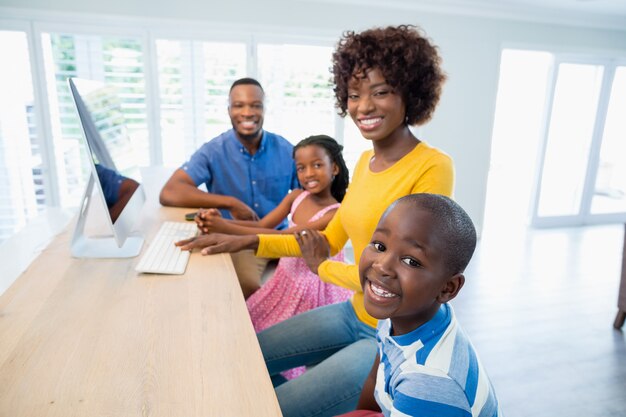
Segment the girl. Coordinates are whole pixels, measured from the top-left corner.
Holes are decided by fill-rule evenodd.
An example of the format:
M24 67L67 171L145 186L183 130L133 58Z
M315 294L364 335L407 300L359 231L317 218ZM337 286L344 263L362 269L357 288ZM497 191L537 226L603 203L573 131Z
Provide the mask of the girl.
M260 221L240 221L223 219L217 209L201 210L196 221L204 233L217 232L238 235L261 234L286 234L297 233L305 228L323 230L335 213L344 197L349 180L349 174L341 152L343 147L328 135L310 136L299 142L294 148L293 153L298 179L303 189L295 190L288 194L277 207ZM320 306L346 301L352 296L353 291L331 284L322 282L317 275L311 272L301 257L282 257L279 262L272 278L251 296L246 301L254 327L257 332L293 316ZM289 215L289 228L282 230L273 229ZM344 261L343 252L339 252L333 259L340 262ZM290 378L302 372L293 372L286 375Z
M258 235L242 236L208 235L180 242L183 249L203 248L202 253L234 252L244 249L256 249L256 255L265 257L304 256L309 266L323 281L335 283L355 291L351 301L321 307L288 319L258 334L258 340L270 374L276 387L276 394L284 416L333 416L355 409L362 387L376 356L376 320L365 311L357 266L329 260L329 253L336 253L351 239L357 265L363 250L369 243L378 220L386 208L398 198L409 194L426 192L451 196L453 191L454 164L449 156L414 136L408 126L426 123L432 116L438 103L445 78L437 49L416 26L376 28L359 33L345 32L332 57L336 100L341 115L349 114L364 138L372 143L373 149L363 153L355 168L348 192L341 206L322 234L316 231L303 231L297 236ZM298 379L287 381L279 377L282 371L296 366L317 364Z

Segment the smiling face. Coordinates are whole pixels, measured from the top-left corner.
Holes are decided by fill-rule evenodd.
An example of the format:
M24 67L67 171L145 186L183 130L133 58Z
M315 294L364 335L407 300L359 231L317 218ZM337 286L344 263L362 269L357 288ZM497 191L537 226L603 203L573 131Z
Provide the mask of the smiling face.
M347 111L365 138L375 141L390 138L405 127L406 106L401 96L395 93L393 88L388 84L378 68L367 70L364 77L362 72L357 72L348 84Z
M404 334L413 330L430 320L442 304L454 298L463 284L464 278L462 274L450 275L441 247L446 244L441 239L437 231L437 223L429 211L406 202L394 205L381 219L375 230L369 245L364 249L359 264L359 273L364 295L365 308L370 315L378 319L391 318L394 335Z
M298 179L303 188L313 194L328 193L330 196L330 187L334 176L338 174L339 169L328 154L325 149L320 146L312 145L300 147L296 150L294 157Z
M229 94L229 106L228 110L232 125L238 136L241 140L248 141L252 141L261 137L264 117L264 103L263 105L264 95L262 89L256 85L250 84L241 84L234 87Z

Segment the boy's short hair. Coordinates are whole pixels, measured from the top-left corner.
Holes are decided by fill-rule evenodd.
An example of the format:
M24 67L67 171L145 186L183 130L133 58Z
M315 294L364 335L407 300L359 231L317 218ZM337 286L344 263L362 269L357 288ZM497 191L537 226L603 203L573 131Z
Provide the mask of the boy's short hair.
M461 206L446 196L435 194L422 193L407 195L397 200L390 208L398 204L411 204L415 207L429 211L436 222L435 226L441 240L440 248L443 252L445 262L449 273L453 275L464 271L470 260L476 247L477 237L476 230L470 217Z

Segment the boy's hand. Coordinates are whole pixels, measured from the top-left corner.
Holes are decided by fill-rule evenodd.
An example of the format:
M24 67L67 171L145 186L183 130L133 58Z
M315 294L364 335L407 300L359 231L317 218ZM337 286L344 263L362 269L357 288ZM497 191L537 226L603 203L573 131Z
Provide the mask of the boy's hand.
M329 245L324 235L322 235L319 231L306 229L295 233L295 237L301 249L302 256L310 270L314 273L318 274L319 265L330 257L330 250Z

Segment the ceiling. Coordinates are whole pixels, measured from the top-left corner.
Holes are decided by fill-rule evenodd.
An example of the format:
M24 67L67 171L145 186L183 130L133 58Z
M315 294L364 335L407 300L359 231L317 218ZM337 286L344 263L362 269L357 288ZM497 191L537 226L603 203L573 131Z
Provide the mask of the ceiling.
M626 0L387 0L383 2L379 0L316 0L329 3L391 8L409 10L417 10L433 12L501 18L548 23L568 24L573 25L622 30L626 32Z

